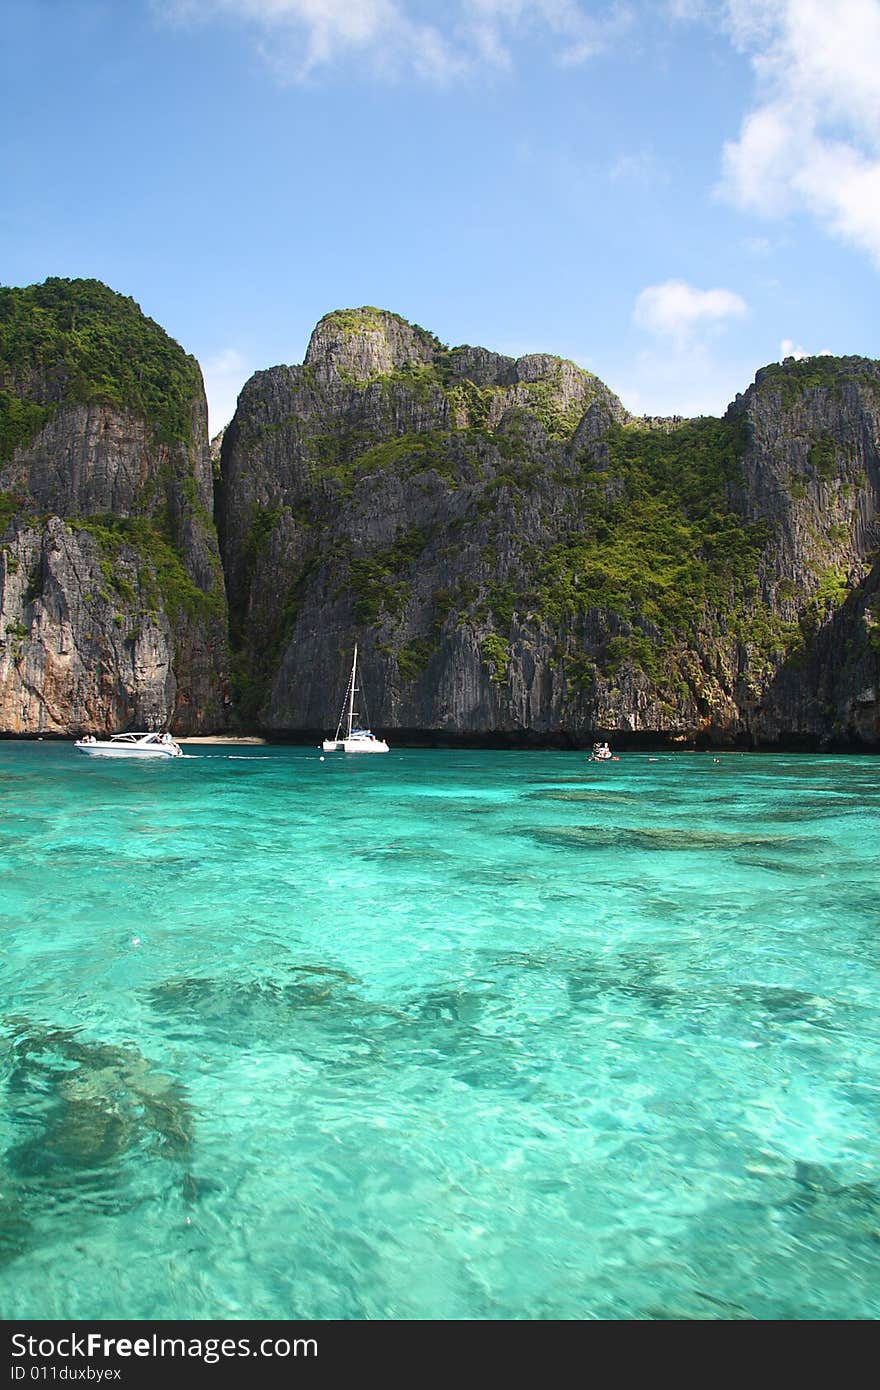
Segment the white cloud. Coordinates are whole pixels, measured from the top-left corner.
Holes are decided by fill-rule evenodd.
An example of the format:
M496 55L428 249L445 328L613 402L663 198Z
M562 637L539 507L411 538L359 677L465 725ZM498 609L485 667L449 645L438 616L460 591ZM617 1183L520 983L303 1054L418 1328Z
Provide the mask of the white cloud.
M680 280L670 280L644 289L637 298L634 309L634 319L637 325L660 337L665 337L681 342L694 336L699 330L722 325L728 320L743 318L748 312L747 305L740 295L723 288L700 290Z
M782 340L779 352L780 360L790 357L800 360L807 358L810 354L801 345L796 345L792 339L787 338Z
M681 280L671 280L645 288L638 296L632 313L635 324L652 335L657 343L636 354L626 369L626 378L615 386L628 409L637 414L696 416L722 414L735 395L750 378L751 371L742 364L716 358L711 341L730 324L748 316L748 305L740 295L726 288L699 289Z
M666 0L666 10L672 20L683 21L700 20L709 17L707 11L712 0Z
M580 64L606 48L632 24L629 5L611 2L600 14L576 0L460 0L447 7L437 7L438 17L429 24L418 17L419 5L413 0L153 0L154 8L164 19L181 24L234 20L252 28L266 59L280 76L300 81L351 57L367 62L373 72L385 76L407 73L444 84L489 66L501 70L512 66L512 43L539 35L548 36L560 64Z
M796 360L802 360L811 356L828 356L832 355L830 349L823 349L818 353L811 353L801 346L795 344L793 340L789 338L784 338L780 344L780 361L788 357L792 357Z
M742 121L739 138L724 145L721 194L737 206L770 218L805 209L837 236L864 250L880 264L880 0L727 0L726 25L735 42L750 55L757 82L758 102Z
M751 362L717 358L708 344L696 342L651 349L635 354L618 374L610 374L609 382L627 409L636 415L679 416L690 418L703 415L721 416L738 392L744 391L754 375L754 366Z
M420 76L442 81L458 75L461 64L437 27L412 21L398 0L158 0L158 10L164 17L183 23L236 20L252 30L262 54L279 77L300 81L345 58L367 59L375 69L388 71L405 66Z
M209 422L209 434L212 438L230 421L234 413L238 395L244 383L252 373L254 369L237 349L228 347L206 358L201 364L208 404Z
M555 47L557 60L564 65L576 65L607 50L609 46L633 25L633 13L630 5L619 0L600 12L595 5L586 6L573 0L459 0L453 30L463 44L471 46L496 65L506 67L512 66L511 44L517 40L530 40L542 33L549 35Z

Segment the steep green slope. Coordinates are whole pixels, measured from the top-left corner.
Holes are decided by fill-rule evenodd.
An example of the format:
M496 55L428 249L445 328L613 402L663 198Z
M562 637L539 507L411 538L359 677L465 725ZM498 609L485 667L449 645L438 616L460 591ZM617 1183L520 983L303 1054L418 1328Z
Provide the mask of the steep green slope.
M202 385L199 365L129 298L115 293L99 281L50 278L42 284L22 288L0 287L0 462L11 458L15 448L28 442L60 405L99 402L146 419L155 438L162 443L190 442L193 436L192 407Z
M227 653L225 592L212 513L212 473L207 441L207 413L199 365L132 301L96 281L51 279L40 285L0 291L0 727L19 733L122 726L139 712L152 723L176 720L181 731L221 722Z

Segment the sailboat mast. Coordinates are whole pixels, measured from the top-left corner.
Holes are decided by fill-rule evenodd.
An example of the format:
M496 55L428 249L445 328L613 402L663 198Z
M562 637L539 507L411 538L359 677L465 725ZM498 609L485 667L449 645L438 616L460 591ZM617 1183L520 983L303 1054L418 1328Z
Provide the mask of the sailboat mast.
M348 718L347 725L347 737L351 738L354 712L354 701L356 678L357 654L357 643L355 643L352 669L350 681Z

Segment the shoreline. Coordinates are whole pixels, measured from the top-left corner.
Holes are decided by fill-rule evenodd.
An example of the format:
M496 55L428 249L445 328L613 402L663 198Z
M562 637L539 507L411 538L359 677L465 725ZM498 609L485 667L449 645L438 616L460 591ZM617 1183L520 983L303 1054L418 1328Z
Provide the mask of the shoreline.
M383 734L390 738L393 751L424 749L539 752L548 751L589 752L594 741L600 737L612 744L614 753L778 754L834 755L880 757L880 741L849 738L825 739L801 735L768 742L755 742L744 738L714 741L703 737L607 730L591 731L589 735L547 734L532 736L523 733L439 734L435 731L407 730L383 730ZM229 746L267 746L320 747L324 735L319 731L284 731L270 735L232 735L226 734L172 735L179 745ZM0 730L0 743L41 742L48 744L68 743L83 735L81 731L41 733L37 732L22 733Z
M238 736L204 735L202 736L183 736L175 737L175 742L179 744L204 744L242 746L254 745L258 746L267 744L266 738L255 736Z

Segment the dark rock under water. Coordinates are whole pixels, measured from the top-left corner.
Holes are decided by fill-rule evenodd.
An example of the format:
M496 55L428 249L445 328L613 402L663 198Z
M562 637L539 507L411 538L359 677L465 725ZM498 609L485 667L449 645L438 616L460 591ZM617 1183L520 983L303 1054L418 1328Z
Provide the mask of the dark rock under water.
M197 1201L209 1185L192 1171L195 1119L184 1087L145 1058L134 1044L115 1045L89 1038L77 1030L49 1027L21 1017L3 1018L0 1063L11 1142L0 1157L0 1260L12 1260L29 1248L35 1227L72 1221L72 1228L99 1215L113 1215L137 1205L140 1199L132 1184L130 1159L138 1154L147 1165L155 1159L168 1164L168 1182L186 1202Z

